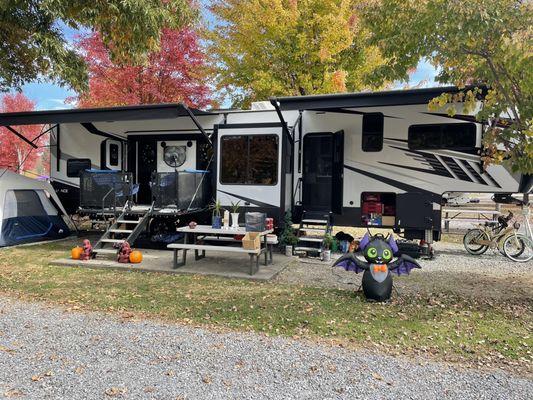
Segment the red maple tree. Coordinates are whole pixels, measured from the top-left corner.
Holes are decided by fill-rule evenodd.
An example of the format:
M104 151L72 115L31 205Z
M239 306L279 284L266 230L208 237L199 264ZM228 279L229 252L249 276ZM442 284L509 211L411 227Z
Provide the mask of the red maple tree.
M162 33L160 50L149 55L146 65L138 66L127 65L123 66L114 64L98 32L79 38L78 45L83 53L88 66L89 74L89 88L87 92L79 94L77 98L71 99L77 102L78 107L94 107L124 105L147 104L174 102L183 102L189 106L201 108L211 105L210 96L210 91L207 81L207 66L197 33L191 29L186 28L179 30L164 29Z
M40 175L44 175L48 173L49 165L49 154L48 147L45 146L48 141L48 134L43 135L34 142L39 147L35 149L23 140L18 137L6 127L0 127L0 168L7 168L20 173L27 171L31 171ZM35 102L31 100L22 93L4 94L0 100L0 113L9 112L32 111L35 109ZM40 125L28 125L24 126L13 126L11 127L31 141L33 141L41 134L43 127Z

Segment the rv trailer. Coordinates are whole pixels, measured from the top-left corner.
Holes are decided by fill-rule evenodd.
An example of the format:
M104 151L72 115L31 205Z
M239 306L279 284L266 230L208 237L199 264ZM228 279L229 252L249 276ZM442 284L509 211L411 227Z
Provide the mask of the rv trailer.
M471 115L461 113L461 104L456 104L457 112L452 118L445 111L430 112L427 105L430 100L444 92L459 92L454 86L426 89L272 98L270 103L255 104L251 110L195 110L180 104L167 104L0 114L0 127L33 124L49 124L51 128L51 182L68 211L96 215L109 214L124 219L128 213L136 213L140 225L128 230L146 231L152 236L193 220L209 217L208 204L216 198L225 208L238 201L246 211L263 211L280 223L285 212L291 211L295 221L327 221L328 225L390 228L410 239L424 240L429 243L440 239L442 195L447 192L525 193L531 192L532 177L512 173L503 165L493 165L484 170L481 164L483 126Z

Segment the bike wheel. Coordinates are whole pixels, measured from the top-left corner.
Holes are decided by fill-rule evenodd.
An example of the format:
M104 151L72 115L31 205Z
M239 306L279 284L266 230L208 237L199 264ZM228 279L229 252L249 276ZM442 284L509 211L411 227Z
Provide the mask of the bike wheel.
M525 235L519 234L508 236L503 245L503 248L506 256L510 259L516 262L525 262L530 261L533 257L533 241Z
M463 239L463 243L466 250L471 254L476 255L480 255L486 252L489 247L488 245L483 245L476 242L479 240L490 240L488 234L480 229L470 229L465 235Z

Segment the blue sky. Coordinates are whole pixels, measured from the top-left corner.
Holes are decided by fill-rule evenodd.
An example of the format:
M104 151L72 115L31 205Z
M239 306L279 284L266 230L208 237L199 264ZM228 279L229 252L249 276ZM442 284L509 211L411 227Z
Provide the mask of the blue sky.
M36 102L36 108L40 110L72 108L72 105L65 103L65 99L75 95L73 91L66 87L61 87L53 83L41 82L43 83L30 83L23 86L23 92L30 98ZM411 75L408 85L410 86L419 85L425 87L437 85L434 80L436 72L433 66L425 61L421 61L418 66L416 72ZM208 0L201 0L203 20L211 27L216 22L213 16L207 9L206 4L210 4ZM60 25L68 41L71 43L80 32L72 29L64 25ZM405 86L405 81L397 85L398 88ZM229 106L230 102L226 103L221 106Z

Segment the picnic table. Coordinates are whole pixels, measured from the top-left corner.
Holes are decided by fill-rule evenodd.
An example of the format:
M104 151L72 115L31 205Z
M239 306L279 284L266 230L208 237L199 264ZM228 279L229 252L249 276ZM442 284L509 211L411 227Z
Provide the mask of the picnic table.
M445 229L448 233L450 229L450 222L452 221L475 222L495 220L502 213L498 210L482 209L470 208L450 207L442 208L442 212L444 215L443 221L445 226ZM467 215L473 215L475 218L469 217L464 217Z
M245 227L233 228L214 228L208 225L198 225L194 228L187 226L181 227L176 230L184 234L184 242L169 244L167 247L174 250L174 269L186 265L187 250L195 250L195 260L203 259L206 255L206 251L215 251L237 253L248 254L250 257L250 275L253 275L259 268L259 258L263 253L265 257L265 265L269 263L268 256L268 242L267 235L273 233L272 229L259 232L262 244L259 249L245 249L241 247L228 246L227 242L241 242L233 237L237 235L243 236L247 233ZM205 242L206 241L220 243L208 245L203 243L199 244L199 241ZM178 259L178 254L181 250L183 254L180 262Z

